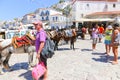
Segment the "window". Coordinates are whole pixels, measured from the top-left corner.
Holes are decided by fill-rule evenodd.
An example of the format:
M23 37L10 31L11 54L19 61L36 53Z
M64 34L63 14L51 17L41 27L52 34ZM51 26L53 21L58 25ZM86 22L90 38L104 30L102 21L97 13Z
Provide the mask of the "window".
M56 17L56 22L58 19L58 17Z
M55 29L55 27L53 26L51 26L51 29Z
M53 16L53 20L54 22L54 18Z
M113 8L117 7L116 6L116 4L113 4Z
M83 15L85 14L81 14L81 17L85 16Z
M49 17L47 15L46 20L49 20Z
M44 21L44 17L42 17L42 21Z
M89 7L89 4L87 4L87 7Z
M43 10L40 15L41 16L45 15L44 14Z
M46 14L47 15L49 15L49 11L47 9Z
M35 14L33 17L34 18L36 18Z

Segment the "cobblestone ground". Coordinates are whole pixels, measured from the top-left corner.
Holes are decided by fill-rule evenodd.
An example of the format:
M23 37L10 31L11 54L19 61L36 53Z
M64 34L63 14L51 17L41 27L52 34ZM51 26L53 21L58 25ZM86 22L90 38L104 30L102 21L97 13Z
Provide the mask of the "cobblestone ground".
M85 40L78 39L76 43L75 44L75 50L70 50L69 45L69 44L64 45L60 46L58 51L55 51L55 55L50 59L48 59L48 80L120 80L120 61L119 59L119 64L115 65L112 65L111 62L112 58L113 60L113 55L111 50L109 61L107 59L104 53L105 52L104 43L99 43L97 44L97 48L95 52L92 52L91 47L92 40L90 40L88 35L87 35ZM6 72L2 75L0 75L0 80L32 80L31 74L31 70L29 70L27 69L28 65L27 66L28 55L26 54L12 54L10 61L10 65L14 70L10 72ZM119 54L120 52L120 47L119 49ZM104 42L104 39L103 40ZM119 58L120 60L120 57Z

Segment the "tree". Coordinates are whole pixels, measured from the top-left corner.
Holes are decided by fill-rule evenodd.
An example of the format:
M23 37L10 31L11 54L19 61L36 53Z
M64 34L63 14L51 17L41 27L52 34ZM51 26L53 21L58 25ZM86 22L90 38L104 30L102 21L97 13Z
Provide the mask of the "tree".
M61 3L65 2L65 0L60 0L59 3Z
M64 15L69 16L72 9L73 8L69 5L67 6L62 10Z

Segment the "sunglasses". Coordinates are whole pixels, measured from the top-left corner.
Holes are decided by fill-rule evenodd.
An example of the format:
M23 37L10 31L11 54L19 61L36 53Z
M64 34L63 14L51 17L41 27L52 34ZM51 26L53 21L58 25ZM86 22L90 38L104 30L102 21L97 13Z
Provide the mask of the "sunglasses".
M34 24L34 26L37 26L39 24Z

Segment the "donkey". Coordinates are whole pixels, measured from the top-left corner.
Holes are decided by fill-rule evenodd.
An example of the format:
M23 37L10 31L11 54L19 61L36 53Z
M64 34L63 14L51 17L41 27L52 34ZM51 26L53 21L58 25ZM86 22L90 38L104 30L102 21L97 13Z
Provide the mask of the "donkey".
M74 50L75 50L74 45L74 43L76 40L77 35L75 29L73 28L68 30L63 30L62 35L63 33L62 39L63 37L63 40L67 42L70 41L70 48Z
M28 53L28 60L29 66L32 66L33 56L34 51L35 53L35 46L33 44L35 43L33 43L35 39L33 35L32 37L30 34L25 34L23 37L25 38L20 38L14 37L11 39L6 39L0 42L0 73L2 73L2 65L6 70L10 71L8 70L11 70L8 62L9 62L10 57L12 53ZM22 46L21 44L22 42ZM19 43L16 43L17 42Z
M46 31L47 35L49 36L52 41L53 39L53 41L55 44L54 50L58 50L58 44L62 38L62 34L61 31L58 31L58 32L55 30L51 31Z

